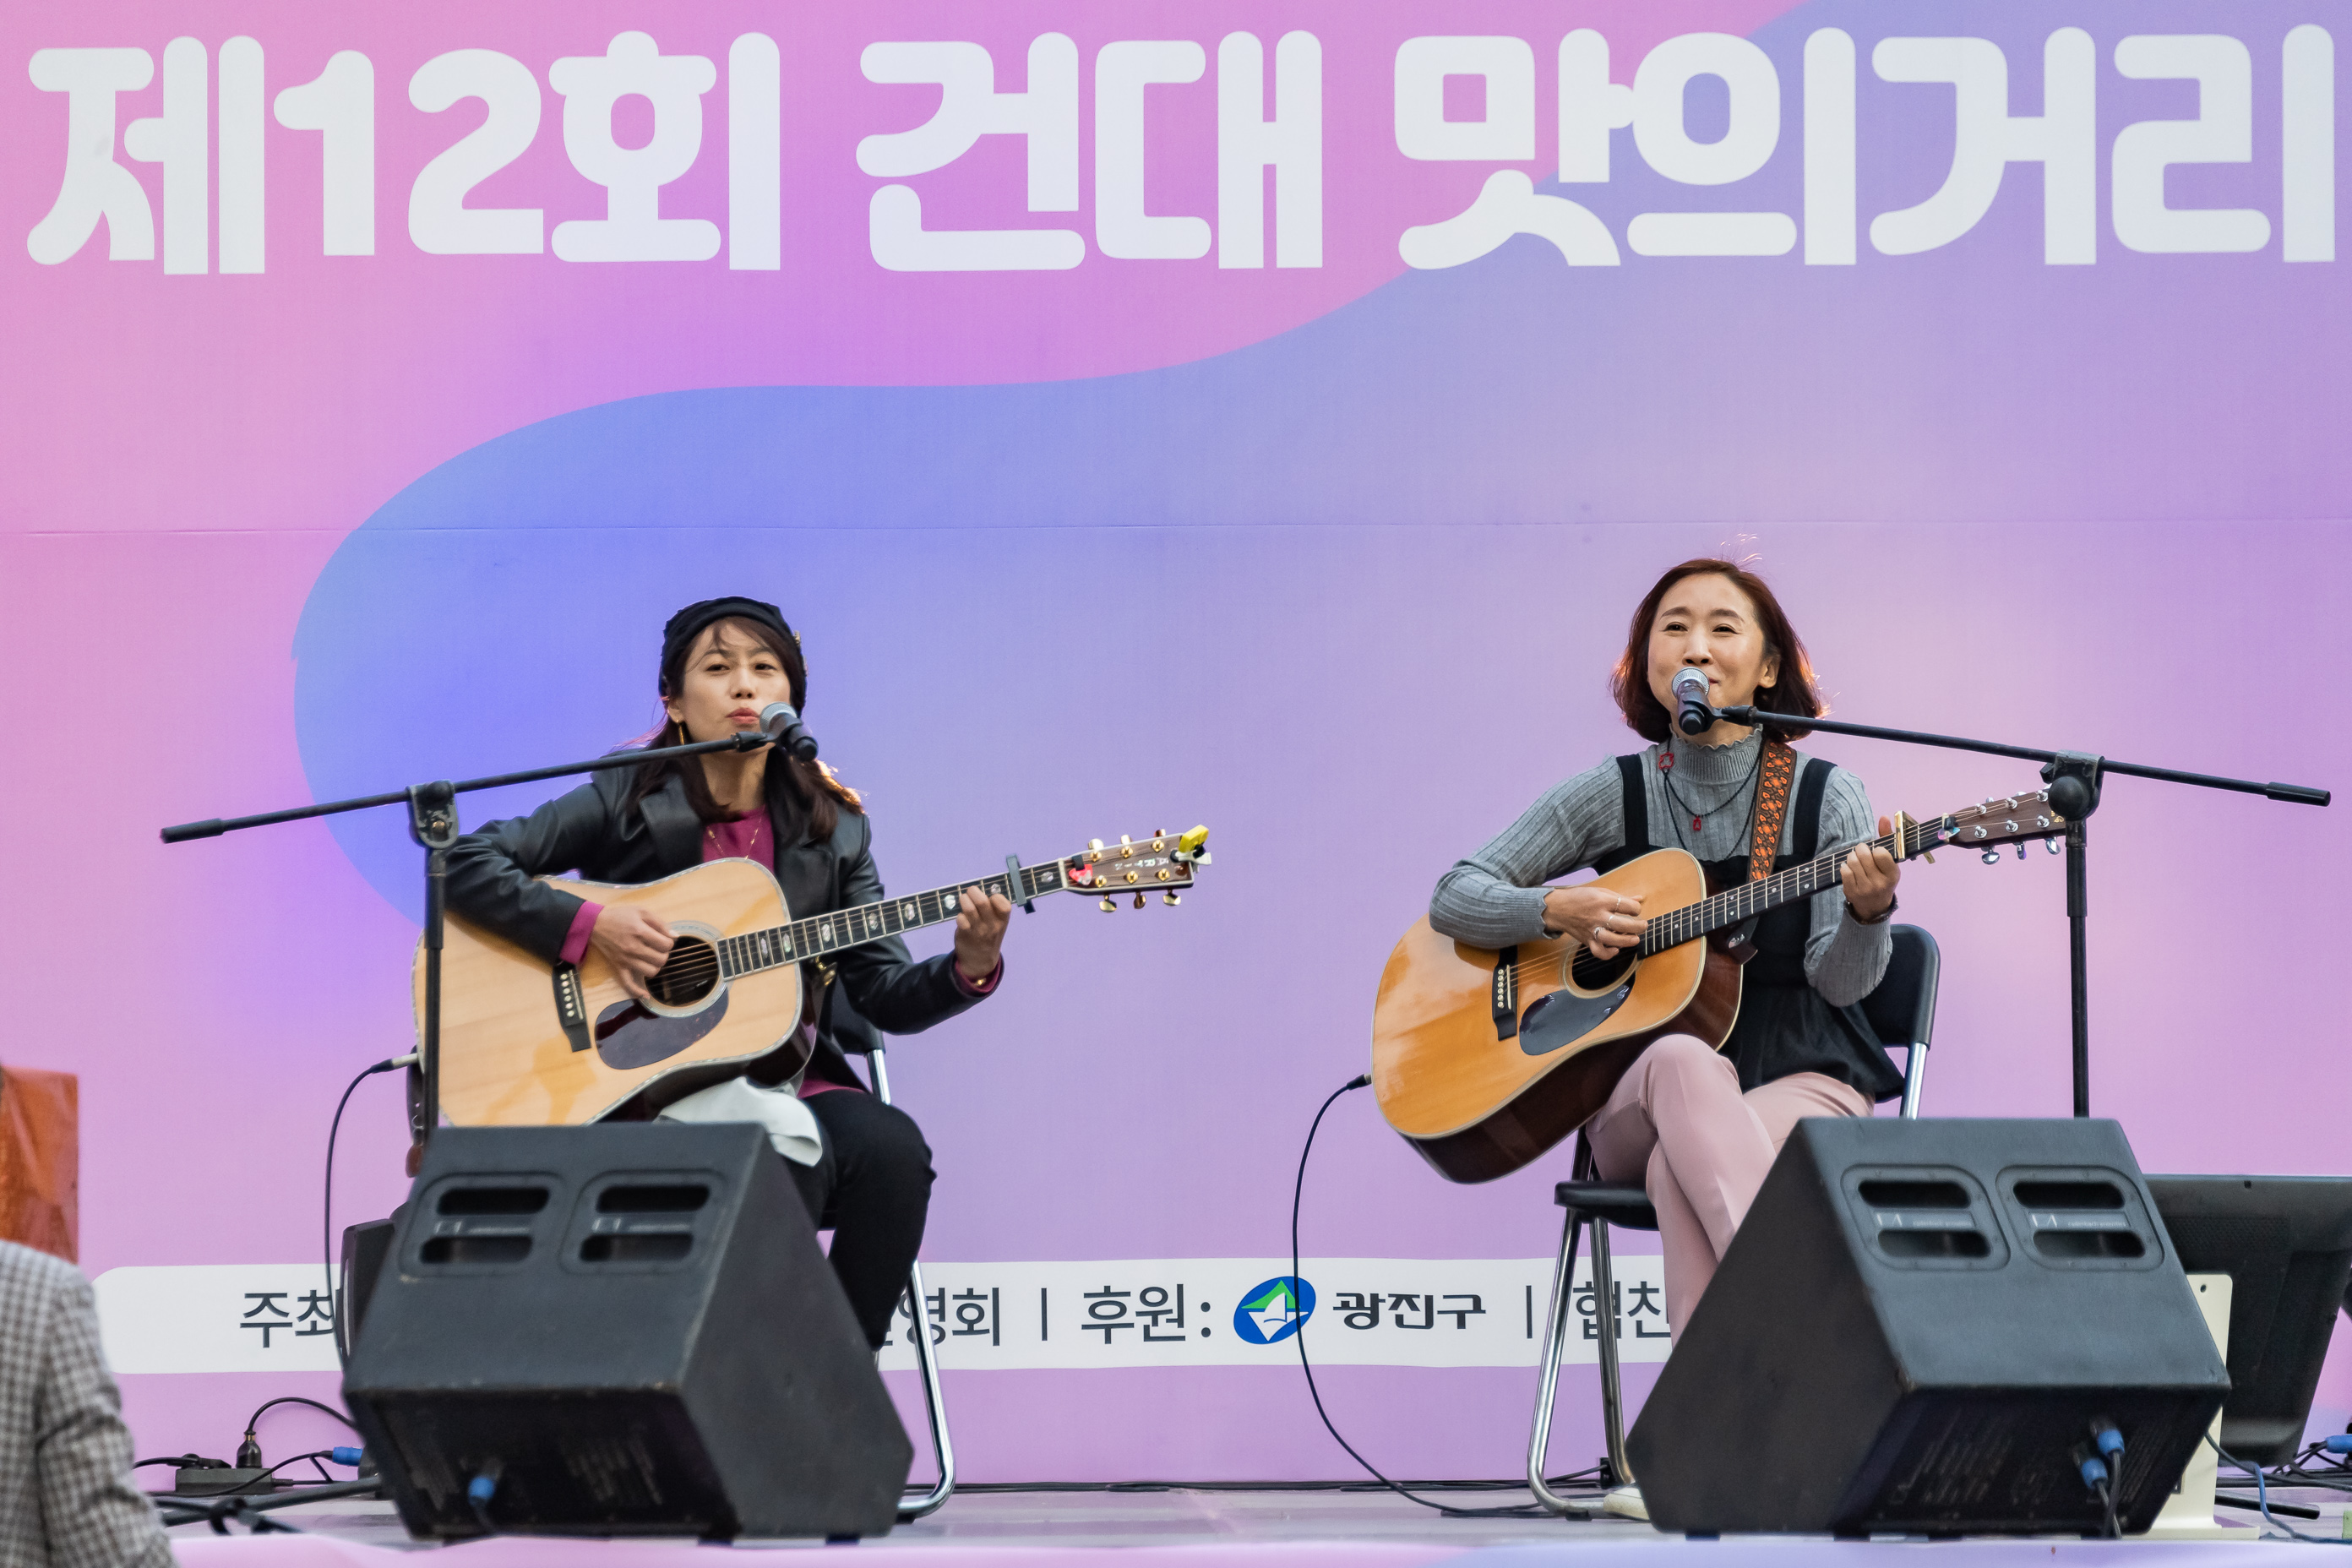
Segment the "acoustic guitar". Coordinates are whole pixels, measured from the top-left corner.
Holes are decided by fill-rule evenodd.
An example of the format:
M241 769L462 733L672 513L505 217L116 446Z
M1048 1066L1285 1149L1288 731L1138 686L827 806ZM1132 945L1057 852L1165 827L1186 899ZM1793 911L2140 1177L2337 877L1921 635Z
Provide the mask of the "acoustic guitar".
M1640 899L1649 922L1641 942L1605 961L1564 937L1490 952L1449 940L1420 919L1394 948L1382 974L1373 1016L1372 1084L1387 1121L1447 1178L1463 1183L1490 1180L1520 1168L1555 1145L1599 1110L1640 1051L1664 1034L1688 1033L1720 1049L1738 1018L1748 932L1763 912L1836 885L1851 844L1771 876L1712 891L1698 860L1682 848L1657 849L1589 883ZM1897 813L1891 834L1869 841L1905 861L1948 845L1990 847L2063 835L2066 825L2042 792L1990 800L1924 822Z
M715 860L648 884L624 886L549 877L546 885L601 904L639 904L661 918L676 940L666 963L647 983L650 1003L628 996L610 965L593 951L577 965L550 963L453 912L446 918L439 1093L444 1111L456 1125L573 1125L596 1121L639 1094L664 1104L781 1050L796 1054L778 1066L787 1077L806 1059L802 967L855 947L957 918L967 885L1022 904L1059 891L1101 897L1104 910L1131 893L1139 910L1151 892L1173 905L1208 861L1205 826L1107 846L1097 839L1079 853L1025 867L1011 857L1003 872L794 921L771 871L748 858ZM423 949L420 942L414 974L415 1002L422 1018Z

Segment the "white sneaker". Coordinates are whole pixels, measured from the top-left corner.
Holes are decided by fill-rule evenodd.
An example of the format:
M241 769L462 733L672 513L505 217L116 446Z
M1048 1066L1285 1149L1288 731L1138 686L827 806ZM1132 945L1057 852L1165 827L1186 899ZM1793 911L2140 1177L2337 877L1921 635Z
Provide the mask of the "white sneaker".
M1604 1497L1602 1510L1604 1513L1646 1522L1650 1517L1638 1485L1625 1485L1612 1489Z

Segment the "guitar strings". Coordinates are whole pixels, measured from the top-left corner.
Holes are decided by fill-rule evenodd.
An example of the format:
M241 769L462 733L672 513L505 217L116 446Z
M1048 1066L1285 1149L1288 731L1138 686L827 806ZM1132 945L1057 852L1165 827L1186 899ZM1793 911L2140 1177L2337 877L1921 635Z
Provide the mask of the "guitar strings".
M961 912L947 910L938 900L968 886L986 887L989 879L982 878L908 895L892 896L848 910L806 918L719 941L731 942L781 934L783 940L776 945L792 955L767 965L752 965L736 972L740 974L798 961L819 952L815 928L822 922L832 922L842 935L825 952L864 944L898 932L948 922ZM655 976L672 985L718 978L726 969L717 943L698 938L701 949L657 971ZM865 934L852 937L850 917L870 910L892 910L912 901L919 912L928 899L940 913L886 930L886 921L877 918L856 921ZM1062 860L1021 868L1021 888L1013 901L1022 903L1045 890L1036 881L1036 873L1046 866L1062 866Z
M1902 830L1894 833L1844 846L1758 882L1749 882L1655 917L1642 941L1634 945L1634 957L1650 956L1752 915L1766 912L1760 909L1713 918L1735 908L1742 899L1761 897L1768 905L1787 901L1790 896L1811 896L1827 890L1828 881L1806 893L1802 879L1810 874L1832 872L1855 848L1865 847L1896 849ZM1514 978L1560 961L1558 954L1519 962L1511 967ZM1652 939L1660 929L1677 931L1695 922L1697 929L1654 945ZM1585 945L1579 943L1569 962L1599 964L1615 961L1590 959ZM1911 827L1925 829L1928 825L1909 818ZM1706 911L1695 921L1686 918L1694 911ZM1945 818L1932 819L1938 826Z
M1805 894L1801 882L1808 874L1832 871L1856 848L1865 847L1899 851L1903 830L1842 847L1759 881L1748 882L1654 917L1641 941L1607 960L1591 959L1583 942L1570 951L1564 968L1572 978L1576 963L1608 964L1631 952L1634 958L1652 956L1763 911L1763 908L1715 920L1714 916L1734 909L1741 899L1761 897L1768 906L1827 890L1827 882ZM1509 970L1515 981L1536 970L1563 963L1557 952L1549 956L1516 962ZM1697 927L1670 942L1651 942L1662 928L1673 931L1689 923ZM1946 822L1945 816L1927 820L1907 819L1909 826L1923 833ZM1943 839L1922 849L1948 846L1962 847L1957 839ZM1694 911L1707 911L1694 921L1686 918Z
M1672 942L1650 946L1651 936L1663 925L1692 911L1719 912L1732 909L1744 897L1753 898L1760 892L1769 901L1780 901L1792 889L1801 892L1803 878L1809 873L1834 869L1853 849L1865 847L1894 849L1898 844L1898 834L1890 834L1835 849L1758 882L1749 882L1654 918L1650 930L1633 948L1634 956L1649 956L1694 939L1747 916L1735 914L1711 924L1705 917L1696 922L1699 928ZM1515 980L1529 972L1561 963L1559 953L1516 963L1510 968ZM1580 942L1573 952L1582 956L1588 950ZM1591 960L1594 963L1612 963L1613 960ZM1577 959L1570 958L1570 973ZM1813 892L1826 890L1826 883ZM1628 950L1619 949L1619 957Z

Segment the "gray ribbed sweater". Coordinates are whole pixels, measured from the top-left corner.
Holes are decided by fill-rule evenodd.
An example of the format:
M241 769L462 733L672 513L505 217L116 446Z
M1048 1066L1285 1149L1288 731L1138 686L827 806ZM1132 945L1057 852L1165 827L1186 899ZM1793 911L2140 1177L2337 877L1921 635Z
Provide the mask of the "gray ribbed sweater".
M1496 948L1541 938L1544 884L1586 867L1626 843L1621 773L1612 759L1548 790L1501 835L1445 874L1433 892L1429 918L1439 933L1478 946ZM1690 808L1702 814L1703 827L1691 831L1688 813L1677 810L1656 763L1662 746L1649 745L1642 753L1648 811L1647 837L1653 847L1681 847L1706 862L1746 855L1760 733L1752 730L1746 740L1717 749L1677 739L1672 787ZM1834 1006L1857 1002L1876 987L1889 960L1891 921L1864 926L1847 916L1842 889L1834 886L1812 897L1805 973L1821 995ZM1823 794L1817 853L1874 837L1876 824L1862 784L1843 769L1833 769ZM1792 804L1778 852L1787 855L1796 826Z

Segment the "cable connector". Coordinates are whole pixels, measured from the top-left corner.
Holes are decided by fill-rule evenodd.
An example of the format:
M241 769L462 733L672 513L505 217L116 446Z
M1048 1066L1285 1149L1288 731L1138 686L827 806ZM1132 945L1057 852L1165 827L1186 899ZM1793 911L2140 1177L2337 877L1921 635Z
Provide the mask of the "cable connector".
M2328 1436L2324 1441L2325 1451L2336 1455L2352 1455L2352 1431L2347 1433Z
M2102 1415L2092 1418L2088 1426L2098 1453L2119 1471L2121 1459L2126 1450L2125 1439L2112 1419Z
M263 1455L258 1444L256 1430L252 1426L244 1432L244 1439L236 1450L234 1463L236 1468L242 1468L261 1469L264 1464Z
M2079 1460L2079 1472L2087 1489L2099 1492L2109 1483L2109 1471L2105 1462L2097 1455L2083 1454Z
M490 1515L488 1506L496 1493L502 1467L500 1461L493 1458L471 1479L467 1487L466 1497L477 1521L485 1534L493 1536L500 1532Z
M365 1451L363 1447L355 1446L341 1446L331 1449L329 1457L331 1461L338 1465L355 1468L360 1467L365 1460Z

